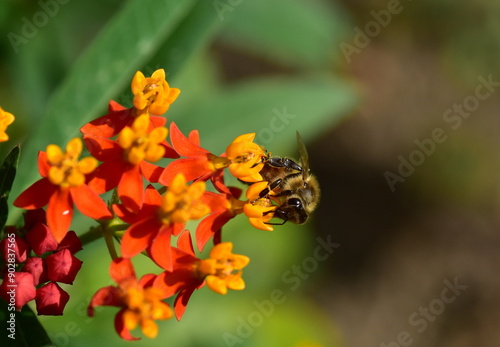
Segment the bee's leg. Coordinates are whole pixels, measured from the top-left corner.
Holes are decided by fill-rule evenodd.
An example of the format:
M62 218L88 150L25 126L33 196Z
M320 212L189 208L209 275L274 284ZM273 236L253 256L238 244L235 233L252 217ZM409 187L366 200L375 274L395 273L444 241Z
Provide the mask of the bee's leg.
M282 219L282 222L280 223L275 223L267 222L263 224L274 225L284 225L287 221L286 216L276 216ZM275 210L277 211L272 211L264 212L263 216L264 215L268 215L267 214L275 212L279 212L279 210ZM286 218L283 218L284 217Z
M287 158L282 158L276 157L274 158L270 158L266 161L270 166L277 167L282 167L302 172L302 167L296 163L292 160Z
M262 198L268 195L270 191L271 191L281 184L282 180L283 179L279 179L275 181L268 185L268 187L261 191L259 195L259 198Z

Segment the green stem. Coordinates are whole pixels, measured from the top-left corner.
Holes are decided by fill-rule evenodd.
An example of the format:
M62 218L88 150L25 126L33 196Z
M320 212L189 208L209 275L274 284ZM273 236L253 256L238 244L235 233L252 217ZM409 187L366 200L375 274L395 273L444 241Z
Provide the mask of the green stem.
M98 239L104 237L108 250L113 260L118 257L118 256L113 239L116 235L120 239L124 232L129 226L128 224L122 224L124 223L117 224L117 220L116 219L102 222L100 225L90 228L87 232L83 234L79 237L83 246Z
M109 227L109 223L104 223L106 224L102 224L103 228L103 232L106 244L108 248L108 250L113 260L119 257L118 256L118 255L115 248L113 237L113 232L111 231Z
M90 228L87 232L79 236L82 245L85 245L94 241L102 237L103 236L102 227L101 225Z

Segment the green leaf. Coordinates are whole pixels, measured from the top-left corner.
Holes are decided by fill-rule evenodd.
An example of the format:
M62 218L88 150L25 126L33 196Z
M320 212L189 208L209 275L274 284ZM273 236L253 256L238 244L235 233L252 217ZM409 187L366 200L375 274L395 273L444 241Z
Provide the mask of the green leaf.
M5 325L0 338L0 345L4 346L27 347L42 347L55 346L51 341L43 327L38 320L35 314L27 304L22 308L21 312L8 310L8 305L2 300L0 300L0 319ZM8 328L14 328L14 330L8 330Z
M140 68L165 44L165 51L172 50L170 59L164 60L167 62L174 61L175 51L180 52L183 59L199 49L208 36L207 31L213 33L209 19L215 21L216 15L213 9L207 12L206 1L195 2L194 0L179 1L131 0L125 4L118 14L111 20L79 60L50 101L47 112L38 129L29 136L20 165L18 181L15 191L16 195L36 179L36 171L33 164L36 160L37 151L45 149L48 144L53 143L64 146L70 138L80 135L78 129L88 121L97 117L105 108L108 101L116 96L131 80L135 71ZM181 39L175 36L182 35ZM198 26L198 20L202 25ZM200 35L194 35L197 31ZM169 66L164 67L169 70Z
M0 168L0 230L2 230L6 222L8 215L8 205L7 201L12 187L13 182L15 178L20 154L20 145L14 147L5 159Z
M340 58L339 44L350 28L347 16L341 8L337 5L314 1L282 0L256 0L242 2L238 5L219 10L219 14L226 26L222 36L225 41L232 45L276 60L287 65L302 67L327 68Z
M253 132L257 134L255 142L264 146L275 154L284 155L296 154L295 144L297 129L306 141L329 129L346 116L355 105L357 100L353 89L343 80L335 79L331 76L314 76L305 77L269 78L246 82L208 98L183 102L178 105L175 113L169 119L175 121L185 134L193 129L199 129L202 145L214 153L221 153L230 142L238 135ZM182 96L188 100L188 95Z

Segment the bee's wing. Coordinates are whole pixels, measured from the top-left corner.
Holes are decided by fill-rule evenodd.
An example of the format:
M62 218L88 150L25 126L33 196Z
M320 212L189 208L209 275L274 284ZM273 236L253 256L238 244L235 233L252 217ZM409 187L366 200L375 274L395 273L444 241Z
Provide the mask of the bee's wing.
M304 178L309 172L309 160L307 150L298 131L296 133L297 137L297 141L299 152L301 165L302 169L302 174Z

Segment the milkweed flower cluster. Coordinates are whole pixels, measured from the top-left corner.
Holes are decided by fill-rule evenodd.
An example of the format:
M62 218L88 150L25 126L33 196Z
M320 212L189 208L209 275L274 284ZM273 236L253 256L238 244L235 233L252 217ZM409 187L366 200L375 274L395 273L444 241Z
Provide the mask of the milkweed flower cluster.
M165 71L161 68L148 77L138 71L132 79L133 107L127 108L110 100L107 114L89 122L81 127L82 137L73 138L62 148L52 143L38 154L38 170L41 177L15 199L14 205L25 210L25 224L22 228L9 227L7 236L15 243L13 273L22 294L17 297L15 308L19 309L31 300L35 300L39 314L60 315L70 296L56 283L72 284L82 263L73 255L82 248L79 238L70 230L75 210L100 223L89 232L100 233L105 239L112 259L108 273L115 284L97 290L88 306L88 315L94 316L96 306L114 306L120 308L115 318L115 330L124 340L136 340L131 331L139 327L145 336L152 338L158 334L157 320L181 319L194 292L205 286L216 293L224 295L230 290L241 290L245 288L242 271L250 261L248 257L233 253L233 243L222 241L221 228L239 214L248 218L249 224L261 230L273 230L269 222L278 206L271 193L262 196L262 191L268 190L269 182L264 181L260 173L269 155L265 149L254 142L254 132L235 137L222 154L215 154L201 146L200 134L196 129L185 135L173 121L168 124L164 115L180 94L180 89L170 87L165 78ZM131 259L142 254L147 255L154 263L157 270L137 278ZM227 186L224 177L228 174L247 184L248 188L244 194L240 188ZM0 140L5 127L13 118L2 118L4 113L0 108ZM8 300L7 276L3 278L0 295ZM190 220L200 220L193 233L185 227ZM7 262L9 261L6 238L0 246ZM211 247L207 258L198 255L207 247ZM111 191L110 198L106 202L102 195ZM119 249L115 249L114 239L119 239ZM90 156L81 157L85 148ZM165 302L172 297L173 307Z

